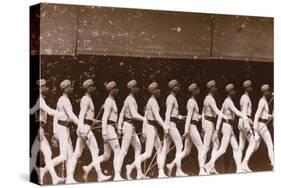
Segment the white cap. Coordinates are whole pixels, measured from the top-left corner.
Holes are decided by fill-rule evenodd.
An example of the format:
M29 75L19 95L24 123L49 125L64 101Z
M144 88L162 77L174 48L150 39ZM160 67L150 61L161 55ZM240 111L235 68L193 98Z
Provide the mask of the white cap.
M82 85L83 88L86 88L92 85L93 85L93 80L91 79L87 79L89 80L85 80Z
M60 84L60 88L63 89L64 89L71 85L71 81L69 80L63 80Z
M171 89L177 85L178 83L178 81L174 79L170 81L169 81L168 85L169 89Z
M234 84L231 83L229 84L225 87L225 91L228 92L234 89Z
M116 82L115 81L111 81L105 84L105 86L107 91L110 91L117 86Z
M127 87L128 89L132 89L133 87L137 86L137 81L136 80L132 80L127 83Z
M39 87L40 85L40 87L45 85L46 84L46 80L44 79L39 79L41 80L37 80L36 83Z
M270 89L270 88L269 84L265 84L261 86L261 91L264 92Z
M149 92L151 92L155 89L158 88L158 83L156 82L152 82L148 87Z
M209 89L215 86L216 84L215 80L212 80L208 81L206 85L207 89Z
M191 92L195 90L197 88L198 88L197 84L195 83L193 83L189 85L188 90Z
M243 87L246 88L252 85L252 82L249 80L247 80L243 82Z

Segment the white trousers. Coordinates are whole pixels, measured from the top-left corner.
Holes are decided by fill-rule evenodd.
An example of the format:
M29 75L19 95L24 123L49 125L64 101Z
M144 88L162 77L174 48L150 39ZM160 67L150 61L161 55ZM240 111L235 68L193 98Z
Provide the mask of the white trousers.
M245 145L248 140L249 144L247 148L243 162L244 162L247 164L254 151L255 147L255 141L254 137L253 132L251 129L249 122L245 125L244 121L240 118L238 123L239 135L239 145L238 156L238 160L242 162L242 157L243 151L245 147Z
M196 125L192 124L190 126L189 134L187 138L185 139L184 144L184 149L182 153L182 159L190 154L193 144L196 148L198 152L198 161L200 169L204 168L203 152L203 145L201 137L199 133Z
M208 151L210 150L211 145L212 143L212 149L211 158L218 149L220 144L219 139L213 140L214 126L215 126L213 122L206 120L203 122L202 123L203 141L203 152L202 150L203 163L205 163L207 156Z
M131 123L125 122L123 124L122 130L123 136L121 150L120 163L122 167L123 161L128 151L130 145L132 145L133 148L135 153L135 160L140 156L141 150L142 148L141 143L138 136L135 131L135 128Z
M120 147L118 139L118 137L113 126L111 125L107 125L107 135L105 139L104 137L105 142L104 143L104 151L103 155L99 156L99 161L100 163L106 161L110 158L112 150L113 150L114 154L113 164L114 168L115 174L120 174L121 169L120 158Z
M216 160L225 153L230 142L233 152L233 156L237 167L239 167L241 161L239 161L238 156L238 143L234 134L232 125L229 124L225 122L223 122L222 132L223 136L221 142L221 144L218 150L218 151L215 152L210 161L212 163L210 164L215 164Z
M273 166L274 160L273 161L274 156L273 143L272 138L266 124L264 123L259 122L257 129L257 135L255 135L256 144L255 151L258 150L261 140L262 138L265 143L267 147L268 152L268 156L270 160L272 166Z
M51 158L52 158L52 153L51 148L47 139L44 134L44 132L43 128L40 127L38 131L38 133L32 145L31 151L30 168L30 173L34 170L36 170L38 177L40 177L40 173L39 170L36 165L36 162L38 154L40 151L42 152L45 160L45 164L46 170L48 170L52 178L52 180L53 182L59 178L57 175Z
M145 152L140 155L135 161L132 165L131 163L132 170L135 166L139 172L140 170L141 172L141 163L148 159L152 156L153 148L155 147L157 154L157 160L158 168L160 167L162 158L162 145L161 141L157 132L157 129L152 125L146 124L143 131L144 132L146 140L145 141ZM163 170L162 168L161 170Z
M71 159L68 164L68 179L73 179L74 172L77 164L78 159L80 158L85 147L86 145L89 149L91 154L92 160L91 164L95 169L96 170L98 175L102 174L101 173L100 163L98 159L99 150L96 139L92 131L89 131L88 135L87 140L85 140L82 138L78 136L74 153ZM92 127L86 124L85 125L86 130L90 130L91 128Z

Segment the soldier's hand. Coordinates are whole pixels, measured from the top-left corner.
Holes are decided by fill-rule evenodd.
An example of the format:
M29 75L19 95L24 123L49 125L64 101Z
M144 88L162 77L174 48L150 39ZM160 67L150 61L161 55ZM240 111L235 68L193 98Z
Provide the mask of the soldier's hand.
M122 134L122 129L120 128L117 129L117 133L120 137Z
M93 119L93 125L95 125L101 123L101 121L96 119Z
M178 115L178 119L181 120L185 120L186 117L181 115Z
M102 136L104 140L107 140L107 131L106 130L102 130Z
M185 132L182 136L183 139L187 138L189 133L187 132Z
M251 118L248 118L249 124L253 124L253 122Z
M255 141L258 141L259 140L259 136L257 130L255 128L253 132L254 134Z
M56 134L55 134L52 136L51 143L53 147L58 147L58 143L59 145L58 140L58 139Z
M168 126L164 128L164 138L166 138L169 134L169 127Z
M144 133L142 133L141 137L141 141L142 143L145 142L146 138L146 134Z
M218 130L215 130L213 134L212 140L215 141L216 141L217 138L218 140Z

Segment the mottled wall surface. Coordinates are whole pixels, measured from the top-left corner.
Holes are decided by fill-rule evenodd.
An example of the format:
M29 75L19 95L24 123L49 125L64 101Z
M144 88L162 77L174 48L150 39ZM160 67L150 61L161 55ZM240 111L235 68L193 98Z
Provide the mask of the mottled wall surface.
M97 7L48 4L41 4L41 54L58 55L74 55L78 54L99 55L115 55L128 56L151 57L184 58L207 59L212 58L251 61L262 61L273 62L273 18L254 17L244 16L234 16L162 11Z
M271 61L273 58L273 18L246 17L242 16L226 16L218 15L214 17L213 44L213 51L212 56L217 58L236 59L257 61Z
M170 12L127 9L106 8L92 7L84 7L80 9L79 20L78 48L76 52L86 54L107 54L116 55L139 56L183 57L191 57L198 56L202 58L207 58L210 54L210 18L208 15L194 14L186 13L186 14Z
M40 50L41 54L58 55L70 55L75 53L76 46L77 16L77 11L78 7L76 6L55 5L41 4L41 8L40 33Z

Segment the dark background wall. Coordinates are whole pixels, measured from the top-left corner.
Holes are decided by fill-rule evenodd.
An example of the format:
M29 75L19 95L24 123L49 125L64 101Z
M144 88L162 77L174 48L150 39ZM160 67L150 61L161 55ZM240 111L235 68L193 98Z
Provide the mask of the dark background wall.
M40 49L41 54L58 55L92 54L107 55L112 55L179 58L206 59L213 58L252 61L273 62L273 18L207 14L176 12L132 9L110 8L91 6L80 6L49 4L41 4L40 23L41 27L40 40L41 44Z

